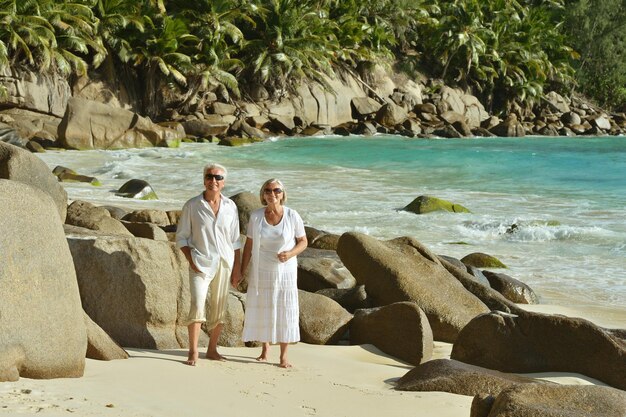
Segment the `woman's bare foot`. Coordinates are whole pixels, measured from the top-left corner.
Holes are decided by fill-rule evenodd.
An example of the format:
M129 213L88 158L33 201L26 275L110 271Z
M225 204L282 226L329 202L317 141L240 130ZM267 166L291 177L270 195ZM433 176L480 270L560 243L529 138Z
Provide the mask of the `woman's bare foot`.
M260 356L255 359L258 360L256 361L267 362L268 358L269 344L270 343L264 342L262 344L262 350Z
M198 354L199 353L190 351L188 354L188 358L185 362L184 360L184 364L191 366L195 366L198 358Z
M285 360L281 360L279 367L284 368L291 368L293 367L292 364L291 364Z
M219 361L226 361L226 358L220 354L216 351L215 352L211 352L207 351L206 356L205 356L207 359Z

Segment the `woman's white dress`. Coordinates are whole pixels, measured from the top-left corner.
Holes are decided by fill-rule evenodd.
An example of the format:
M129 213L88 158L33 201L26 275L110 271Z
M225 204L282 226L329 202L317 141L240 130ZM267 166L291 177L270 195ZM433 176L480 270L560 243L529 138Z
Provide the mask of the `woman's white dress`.
M254 341L274 343L292 343L300 340L299 323L299 311L297 281L297 258L293 257L283 264L276 258L279 252L292 249L295 245L295 238L304 236L305 232L302 220L296 212L285 207L283 217L277 225L270 225L265 219L264 208L255 211L251 216L247 231L249 238L258 239L252 251L250 278L247 296L244 327L242 337L244 341Z

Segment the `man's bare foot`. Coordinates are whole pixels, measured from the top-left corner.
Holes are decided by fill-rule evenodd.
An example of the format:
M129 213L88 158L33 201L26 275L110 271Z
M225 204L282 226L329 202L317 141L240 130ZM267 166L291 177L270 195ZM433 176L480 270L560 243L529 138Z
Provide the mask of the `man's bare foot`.
M196 352L191 352L191 350L188 354L188 359L185 361L183 363L190 366L195 366L198 358L198 353Z
M293 366L289 362L285 361L281 361L279 365L279 367L284 368L292 368Z
M258 361L263 362L267 362L267 360L268 360L266 355L265 354L261 354L260 356L255 359Z
M216 351L217 352L207 352L206 354L206 358L211 360L222 361L226 361L227 359Z

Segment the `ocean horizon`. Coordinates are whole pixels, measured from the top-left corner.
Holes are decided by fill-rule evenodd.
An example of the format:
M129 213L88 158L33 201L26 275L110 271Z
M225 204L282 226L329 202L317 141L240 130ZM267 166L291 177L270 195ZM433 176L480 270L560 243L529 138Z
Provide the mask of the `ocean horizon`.
M101 181L101 188L82 183L63 183L70 200L81 200L133 209L145 208L180 209L185 201L202 191L202 167L209 162L217 162L227 167L228 176L224 194L230 196L245 191L257 194L262 183L268 178L276 177L284 181L288 196L287 205L297 210L308 226L338 234L354 230L383 240L401 236L412 236L438 254L460 258L472 252L483 252L498 257L509 268L495 271L505 273L527 284L535 290L542 303L600 308L623 319L626 323L626 137L419 139L381 135L373 137L328 137L282 138L243 147L230 147L199 143L184 143L178 149L152 148L106 151L50 151L38 155L51 169L60 164ZM467 207L472 213L439 212L418 215L401 210L420 194L442 198ZM156 190L159 200L137 201L115 196L115 191L131 178L145 179Z

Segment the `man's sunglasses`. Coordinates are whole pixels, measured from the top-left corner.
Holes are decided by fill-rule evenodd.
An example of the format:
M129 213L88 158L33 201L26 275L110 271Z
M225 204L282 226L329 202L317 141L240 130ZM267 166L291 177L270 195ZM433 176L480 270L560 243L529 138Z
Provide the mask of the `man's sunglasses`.
M215 179L216 181L220 181L224 180L224 176L223 175L215 174L206 174L205 177L205 179L211 181L209 180Z
M278 194L282 193L284 191L280 188L273 188L275 189L266 188L265 190L264 188L264 193L269 194L271 193Z

